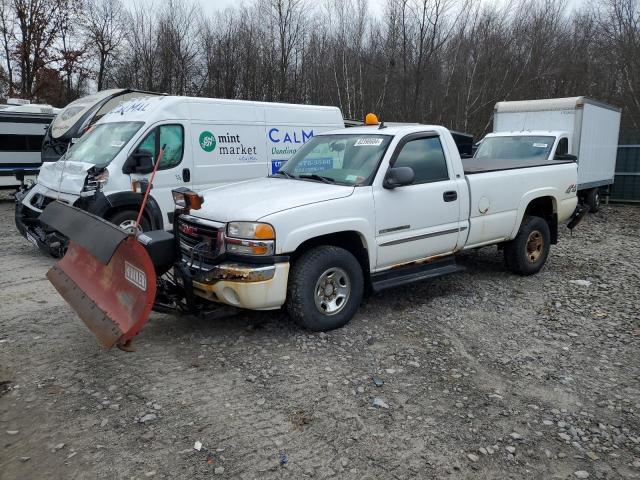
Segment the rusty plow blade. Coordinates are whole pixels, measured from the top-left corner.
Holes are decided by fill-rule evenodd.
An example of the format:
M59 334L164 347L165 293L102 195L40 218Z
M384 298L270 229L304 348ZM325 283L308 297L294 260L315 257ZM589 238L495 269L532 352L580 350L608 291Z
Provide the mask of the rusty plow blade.
M123 344L134 337L146 323L152 309L156 292L156 276L152 261L144 247L130 234L102 219L79 209L54 201L41 214L40 221L60 232L70 239L66 255L46 273L49 280L64 299L74 310L103 346L109 349L115 345Z

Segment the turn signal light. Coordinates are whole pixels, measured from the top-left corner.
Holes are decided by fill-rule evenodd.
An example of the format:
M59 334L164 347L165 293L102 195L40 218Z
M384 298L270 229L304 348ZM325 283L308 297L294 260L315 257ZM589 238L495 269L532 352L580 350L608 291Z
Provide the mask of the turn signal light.
M172 191L175 206L188 210L199 210L204 202L204 198L198 194L185 187L181 187L173 190Z

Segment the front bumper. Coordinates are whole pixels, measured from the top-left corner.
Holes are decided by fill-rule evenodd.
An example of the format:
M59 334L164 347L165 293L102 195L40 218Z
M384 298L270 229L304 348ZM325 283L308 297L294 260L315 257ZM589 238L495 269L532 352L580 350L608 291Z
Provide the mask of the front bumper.
M15 221L16 227L21 235L38 247L44 252L56 257L62 256L66 247L67 241L66 237L44 225L39 221L39 217L44 207L52 201L58 200L71 205L80 197L74 195L62 194L59 195L51 190L37 183L33 187L18 192L15 196L16 201L15 210ZM44 201L38 202L41 197Z
M194 295L206 300L225 304L240 308L255 310L271 310L280 308L285 303L289 268L289 261L270 264L253 264L233 262L229 261L218 264L211 270L189 274Z

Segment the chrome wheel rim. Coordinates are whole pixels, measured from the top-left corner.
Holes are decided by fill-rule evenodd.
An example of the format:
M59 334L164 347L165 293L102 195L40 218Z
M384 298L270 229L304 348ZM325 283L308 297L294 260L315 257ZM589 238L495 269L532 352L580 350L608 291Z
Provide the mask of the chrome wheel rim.
M527 259L532 263L536 263L539 259L542 254L544 246L544 240L542 234L536 230L531 232L527 240L526 247L527 255Z
M349 299L351 292L351 285L349 277L345 270L335 267L328 269L321 275L316 283L314 293L314 298L316 307L323 315L334 315L340 312L346 305Z
M132 219L129 219L124 221L119 224L119 227L124 230L128 233L136 233L140 231L140 230L136 225L136 221Z

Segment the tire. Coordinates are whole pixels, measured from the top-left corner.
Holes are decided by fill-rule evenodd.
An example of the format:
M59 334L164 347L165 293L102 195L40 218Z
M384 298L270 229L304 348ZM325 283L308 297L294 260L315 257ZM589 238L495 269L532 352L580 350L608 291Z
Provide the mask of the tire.
M586 203L589 208L589 213L596 213L600 210L601 199L600 188L595 188L590 190L586 197Z
M363 272L360 264L356 258L345 249L333 246L319 246L306 252L293 264L289 277L287 297L287 309L290 316L297 324L306 329L314 331L327 331L341 327L348 323L358 310L363 296L364 287ZM327 287L321 290L323 283Z
M550 249L550 232L548 224L543 218L534 216L525 216L520 227L518 234L514 239L506 243L504 249L504 258L507 269L514 273L525 276L534 274L540 271L547 259Z
M111 215L107 219L108 221L126 230L132 227L137 218L138 211L130 209L126 209L117 212ZM143 215L140 223L140 227L143 232L150 231L151 227L150 223L147 218Z

